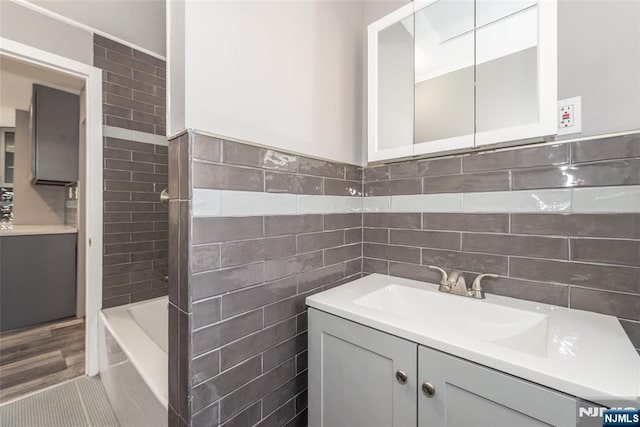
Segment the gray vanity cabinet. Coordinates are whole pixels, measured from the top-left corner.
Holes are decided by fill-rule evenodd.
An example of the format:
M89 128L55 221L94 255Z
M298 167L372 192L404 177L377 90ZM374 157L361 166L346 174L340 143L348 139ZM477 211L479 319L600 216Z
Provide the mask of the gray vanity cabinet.
M347 320L309 307L309 414L308 423L310 427L411 427L450 427L489 426L493 427L576 426L577 399L533 383Z
M418 427L436 426L457 427L480 426L513 426L524 427L551 426L575 426L577 406L574 398L546 388L427 347L419 346L418 353L419 386L418 401Z
M335 427L342 426L357 427L388 426L403 427L416 425L417 361L417 345L413 343L314 309L309 309L309 403L309 413L308 426L313 427Z

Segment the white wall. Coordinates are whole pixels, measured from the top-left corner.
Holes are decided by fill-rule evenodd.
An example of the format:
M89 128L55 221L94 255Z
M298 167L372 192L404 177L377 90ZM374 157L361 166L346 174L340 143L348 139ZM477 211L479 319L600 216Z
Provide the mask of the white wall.
M176 46L186 46L185 56L169 67L184 67L185 91L171 78L170 96L179 108L170 107L169 129L172 133L189 127L229 137L333 160L363 164L366 139L366 25L405 4L406 0L352 2L322 1L287 2L257 1L186 2L185 17L177 20L169 39L184 37ZM640 129L640 2L621 0L558 0L559 99L580 95L583 99L583 133L572 137ZM178 23L188 22L186 29Z
M93 65L93 31L96 30L106 36L163 58L166 53L166 43L165 0L0 0L0 36L13 40L90 65ZM56 18L47 14L55 14Z
M186 56L185 61L185 123L183 127L170 112L170 134L187 127L313 156L351 163L360 163L362 158L363 68L364 31L362 25L362 4L358 2L326 1L215 1L215 2L186 2L185 20L188 24L185 29ZM177 93L173 82L170 95L173 99ZM179 37L174 26L170 38Z
M177 0L168 2L169 113L168 132L172 134L188 128L331 160L360 164L365 160L366 120L366 25L408 2L407 0L363 1L235 1L197 2ZM184 57L179 54L182 46L186 46Z
M32 10L20 4L7 0L0 0L0 37L6 38L87 64L93 65L93 33L60 21Z
M171 135L186 128L185 119L185 9L185 5L184 1L169 0L167 3L167 101L167 135Z
M28 111L17 110L16 115L15 159L14 172L14 204L13 209L15 225L59 225L65 223L65 187L57 186L31 185L31 170L32 148L29 124L30 116Z
M582 120L583 130L582 134L567 135L573 137L640 129L640 0L558 0L558 95L559 99L582 96L583 116Z
M0 127L15 127L15 109L6 107L0 105Z
M27 0L31 3L58 14L141 47L162 56L166 55L166 37L165 16L166 4L165 0Z

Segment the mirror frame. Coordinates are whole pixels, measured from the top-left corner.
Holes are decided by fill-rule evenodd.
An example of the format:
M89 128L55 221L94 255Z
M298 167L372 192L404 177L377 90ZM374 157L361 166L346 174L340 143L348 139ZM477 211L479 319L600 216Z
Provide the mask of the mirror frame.
M414 15L414 7L413 3L409 3L369 25L367 30L368 32L367 60L368 66L368 111L367 115L368 147L368 155L367 159L369 162L410 156L413 155L413 144L409 145L385 149L379 149L379 144L377 127L378 121L378 34L384 29L399 22L408 17Z
M368 92L367 135L367 162L377 162L438 153L448 154L472 151L487 145L510 146L539 141L543 142L545 138L557 134L557 39L557 0L538 0L538 114L539 120L535 123L482 132L451 138L414 144L386 149L379 149L377 130L378 118L378 32L408 17L438 0L414 0L368 26L368 42L367 51L368 77L367 86Z

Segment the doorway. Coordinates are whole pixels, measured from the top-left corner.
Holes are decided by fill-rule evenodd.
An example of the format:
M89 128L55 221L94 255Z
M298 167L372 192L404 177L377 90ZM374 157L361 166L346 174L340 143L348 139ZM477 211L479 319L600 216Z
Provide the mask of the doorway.
M31 189L15 185L17 179L15 165L12 188L3 183L15 199L12 226L0 224L6 231L0 230L0 263L6 253L17 253L26 245L29 255L16 258L9 264L13 267L18 259L31 271L31 280L39 272L43 274L43 282L68 284L70 280L59 280L68 269L55 259L61 249L46 253L39 258L35 252L48 244L56 248L69 247L67 242L50 240L54 237L69 236L72 228L77 234L73 234L73 301L69 301L70 295L67 291L53 292L41 311L28 306L23 315L28 319L18 319L18 328L7 330L1 324L0 343L0 402L35 391L80 375L94 375L98 373L98 336L97 319L101 308L102 244L102 106L101 70L97 68L0 37L0 71L11 70L23 79L22 84L35 89L34 83L55 91L76 96L78 100L77 142L77 180L46 181L34 179L35 166L31 165L28 185L36 190L31 201L25 194ZM38 236L38 227L55 225L63 231L54 234L47 231L49 241L42 243L24 240L15 247L16 238L24 236L22 232L29 225L33 225L30 240ZM29 137L33 140L33 111L18 109L23 120L29 116ZM11 285L24 282L7 278L3 273L4 280L0 278L0 293ZM63 293L66 297L64 308L56 311L59 297ZM38 319L37 314L48 310L53 313ZM29 154L29 162L33 164L33 156ZM43 221L41 214L50 215ZM35 297L38 293L32 290L31 295ZM14 230L22 226L19 234ZM41 205L29 205L28 201Z

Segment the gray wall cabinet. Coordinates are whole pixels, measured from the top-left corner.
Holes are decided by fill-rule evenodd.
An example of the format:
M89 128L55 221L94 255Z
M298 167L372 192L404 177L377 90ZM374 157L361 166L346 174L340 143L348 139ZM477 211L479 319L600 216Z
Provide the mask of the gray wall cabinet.
M62 185L78 182L79 166L79 96L74 94L40 85L33 84L33 182L37 184Z
M367 426L422 427L514 426L523 427L546 426L576 426L577 399L547 388L371 328L310 308L309 313L309 427ZM406 376L406 382L399 381L396 375L401 370Z
M76 315L76 245L77 235L73 233L59 234L8 236L0 236L0 332Z

